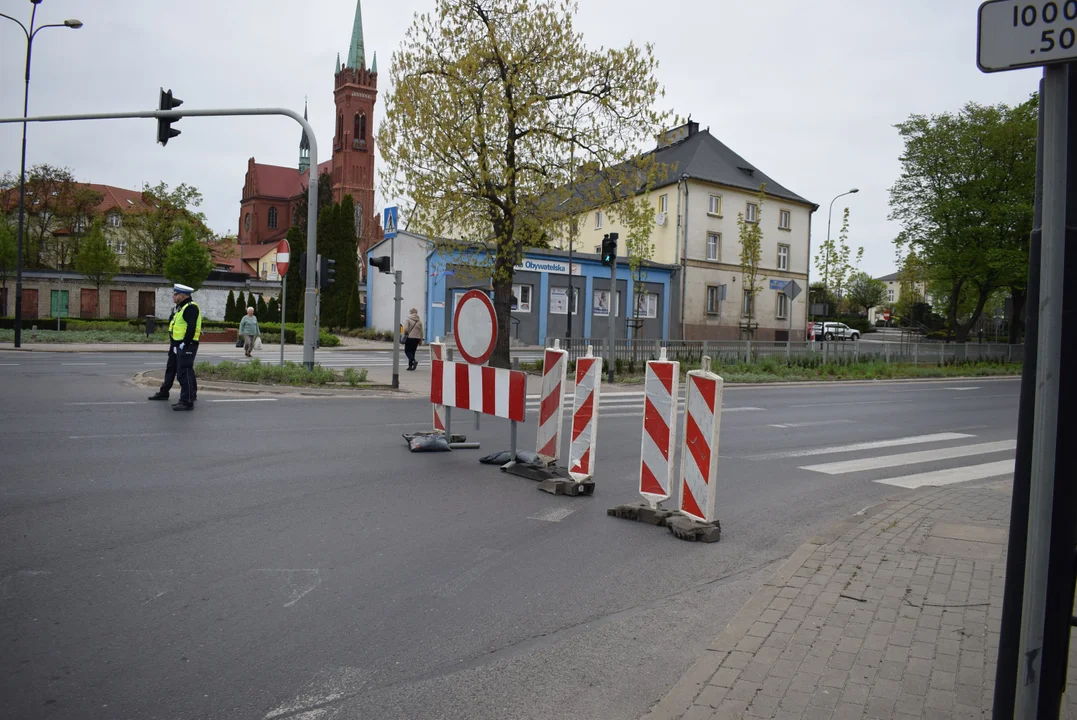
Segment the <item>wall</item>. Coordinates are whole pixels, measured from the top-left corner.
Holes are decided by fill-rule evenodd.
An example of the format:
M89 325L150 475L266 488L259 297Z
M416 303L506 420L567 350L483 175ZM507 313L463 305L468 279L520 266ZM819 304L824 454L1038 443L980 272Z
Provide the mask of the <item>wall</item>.
M422 237L399 231L394 243L387 239L373 246L366 255L367 273L367 327L385 331L393 331L395 302L394 275L383 274L369 265L369 258L390 255L392 250L396 257L396 268L402 272L402 296L401 319L406 317L410 308L417 308L424 325L428 325L426 293L428 242Z

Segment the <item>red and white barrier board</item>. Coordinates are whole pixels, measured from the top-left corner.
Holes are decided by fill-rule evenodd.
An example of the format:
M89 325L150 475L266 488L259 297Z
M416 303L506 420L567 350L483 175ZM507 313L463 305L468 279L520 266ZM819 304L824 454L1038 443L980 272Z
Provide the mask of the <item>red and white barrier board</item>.
M575 382L571 441L569 455L569 474L571 478L580 482L590 479L593 475L602 369L602 358L592 357L592 349L588 347L588 356L577 359Z
M433 430L444 432L445 428L445 406L441 404L433 404ZM444 352L445 344L440 342L440 338L436 338L434 342L429 345L431 367L435 361L440 361L444 360Z
M666 349L662 347L659 361L647 361L645 381L645 398L639 492L654 510L658 504L670 498L673 487L676 433L677 403L679 395L679 362L666 360Z
M563 408L567 375L567 351L560 349L559 341L555 340L555 348L545 349L543 361L543 370L536 449L536 453L548 463L553 463L559 458L563 420Z
M524 421L526 386L526 373L522 372L441 360L432 360L431 403L475 411L520 422Z
M681 489L678 510L685 515L696 520L709 523L714 521L721 408L724 380L709 371L709 358L704 358L704 369L689 372L687 378L685 418L681 459Z

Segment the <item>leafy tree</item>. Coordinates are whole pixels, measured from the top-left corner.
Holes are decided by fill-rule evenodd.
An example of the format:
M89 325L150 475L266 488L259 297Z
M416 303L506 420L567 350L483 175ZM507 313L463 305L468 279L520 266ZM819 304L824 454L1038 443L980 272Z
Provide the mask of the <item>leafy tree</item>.
M6 224L0 224L0 291L3 302L0 303L3 307L0 311L0 315L8 315L7 299L8 295L7 291L8 281L16 275L17 246L16 229Z
M255 306L256 308L256 315L264 320L268 318L269 314L269 310L263 295L259 295L258 299Z
M49 264L51 244L53 232L61 228L61 198L69 194L74 183L74 179L70 169L39 163L28 170L26 181L26 213L23 248L23 260L26 267L31 268L45 267ZM18 221L18 213L16 208L16 222Z
M509 318L513 272L528 242L541 242L560 220L559 206L577 163L603 169L586 198L589 205L609 205L624 196L632 196L646 176L637 172L653 155L637 156L638 148L655 137L668 116L653 109L654 100L663 94L655 75L657 65L651 46L590 50L572 24L577 8L574 0L437 0L434 11L416 17L390 67L385 120L379 129L378 142L387 161L383 191L386 196L406 197L421 210L407 218L416 230L432 238L454 237L460 248L493 245L493 253L467 251L460 254L484 265L481 273L492 280L499 333L491 365L509 367Z
M278 297L271 297L267 305L267 320L274 322L279 322L280 318L280 307Z
M327 231L323 234L319 228L318 245L320 254L336 261L335 270L335 283L322 291L321 310L324 326L343 327L347 324L348 305L352 290L357 284L358 263L356 230L355 223L353 198L349 195L345 195L340 203L333 206L331 210L324 213L328 216L326 225Z
M922 289L925 283L924 273L918 257L915 251L909 251L900 262L901 269L899 273L899 292L898 301L894 310L897 316L903 320L910 320L914 318L913 308L917 305L924 303L925 298Z
M100 222L94 223L88 235L82 243L78 253L74 259L75 270L85 276L94 286L98 294L98 308L101 309L100 296L101 287L111 281L114 276L119 272L118 256L109 245Z
M82 239L91 230L94 219L93 215L98 205L102 202L103 196L88 186L72 182L60 196L57 211L58 225L63 231L52 235L47 253L56 268L65 269L72 263L79 252Z
M299 232L294 240L290 231L288 237L293 253L296 257L306 249L307 225L309 202L309 185L305 185L297 207L296 216L296 224L291 228L298 228ZM319 215L326 209L333 205L332 176L327 172L323 172L318 177L318 209Z
M210 251L198 239L198 233L194 227L186 224L181 226L181 239L169 247L164 264L164 274L168 279L188 285L196 290L200 288L214 267Z
M236 299L233 290L230 289L226 301L224 320L227 322L237 322L237 312Z
M751 221L746 220L742 212L738 212L737 221L741 250L740 255L743 286L743 293L750 296L748 303L747 324L749 337L751 336L756 297L762 288L758 281L761 260L762 236L761 224L763 207L765 198L765 182L760 187L756 202L756 219Z
M242 290L240 290L236 300L235 312L236 314L236 321L240 320L246 313L246 309L250 305Z
M151 206L151 210L130 214L125 217L125 227L128 233L127 255L130 266L152 273L164 273L166 260L170 247L181 238L185 228L194 235L196 241L207 242L213 240L213 235L206 226L204 214L193 210L202 204L202 194L194 187L182 183L172 190L163 182L155 186L146 185L143 190L143 200Z
M887 291L885 283L871 277L867 272L859 271L851 275L846 292L846 299L851 306L859 309L863 309L866 315L873 308L883 304L887 298Z
M849 224L849 208L845 207L843 213L842 224L837 236L825 239L817 252L816 268L823 279L823 284L827 291L828 314L833 315L840 314L844 300L844 292L856 267L851 261L852 251L848 244ZM864 250L861 246L856 253L856 266L861 261Z
M993 291L1009 287L1016 303L1023 306L1034 193L1038 98L1034 97L1017 107L967 104L958 112L930 116L914 115L896 126L905 143L901 175L890 191L891 218L900 222L903 228L895 242L899 249L914 249L923 265L932 295L945 299L945 316L957 342L965 342L970 328L974 326Z
M351 295L348 304L347 319L346 326L351 329L362 327L361 305L357 286L353 286Z
M301 275L301 264L300 259L306 248L306 228L305 224L292 226L288 231L287 238L292 250L291 258L286 276L287 294L285 312L287 322L302 322L303 318L302 306L304 297L305 279Z

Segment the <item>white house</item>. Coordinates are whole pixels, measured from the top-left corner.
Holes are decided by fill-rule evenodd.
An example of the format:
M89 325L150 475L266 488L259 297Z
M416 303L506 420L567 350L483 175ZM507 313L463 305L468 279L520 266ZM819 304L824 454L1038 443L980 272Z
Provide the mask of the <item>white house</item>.
M423 237L400 230L395 238L385 239L373 245L367 252L367 257L387 256L393 259L393 269L402 271L402 298L401 321L406 317L410 308L417 308L421 314L427 306L427 257L431 250L429 242ZM382 273L369 265L366 271L367 281L367 302L368 326L382 331L394 331L394 275ZM426 317L422 317L424 324L428 322Z

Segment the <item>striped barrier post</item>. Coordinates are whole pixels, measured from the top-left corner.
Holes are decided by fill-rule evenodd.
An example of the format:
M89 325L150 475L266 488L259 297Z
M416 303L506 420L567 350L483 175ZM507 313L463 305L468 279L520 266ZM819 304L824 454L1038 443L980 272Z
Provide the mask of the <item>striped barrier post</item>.
M679 396L679 362L667 360L667 350L663 346L660 350L659 360L648 361L646 365L644 421L643 426L639 491L653 510L657 510L659 504L671 497L674 472L674 448L676 437L677 400Z
M710 357L703 356L701 370L688 372L687 379L685 417L681 458L681 484L678 510L690 519L700 523L715 524L715 486L717 479L717 467L721 409L724 379L710 372Z
M594 460L597 435L597 416L601 385L602 359L593 356L593 346L588 345L587 356L577 360L575 382L571 441L569 455L569 476L578 482L590 481L593 475Z
M441 404L433 404L433 430L443 432L445 431L445 406ZM432 368L435 361L443 361L445 358L444 350L446 345L440 341L440 337L436 337L434 342L430 344L429 348L431 365Z
M555 464L559 457L563 422L563 408L567 375L567 351L560 348L560 341L555 339L553 347L544 351L539 423L537 433L536 452L547 465Z

